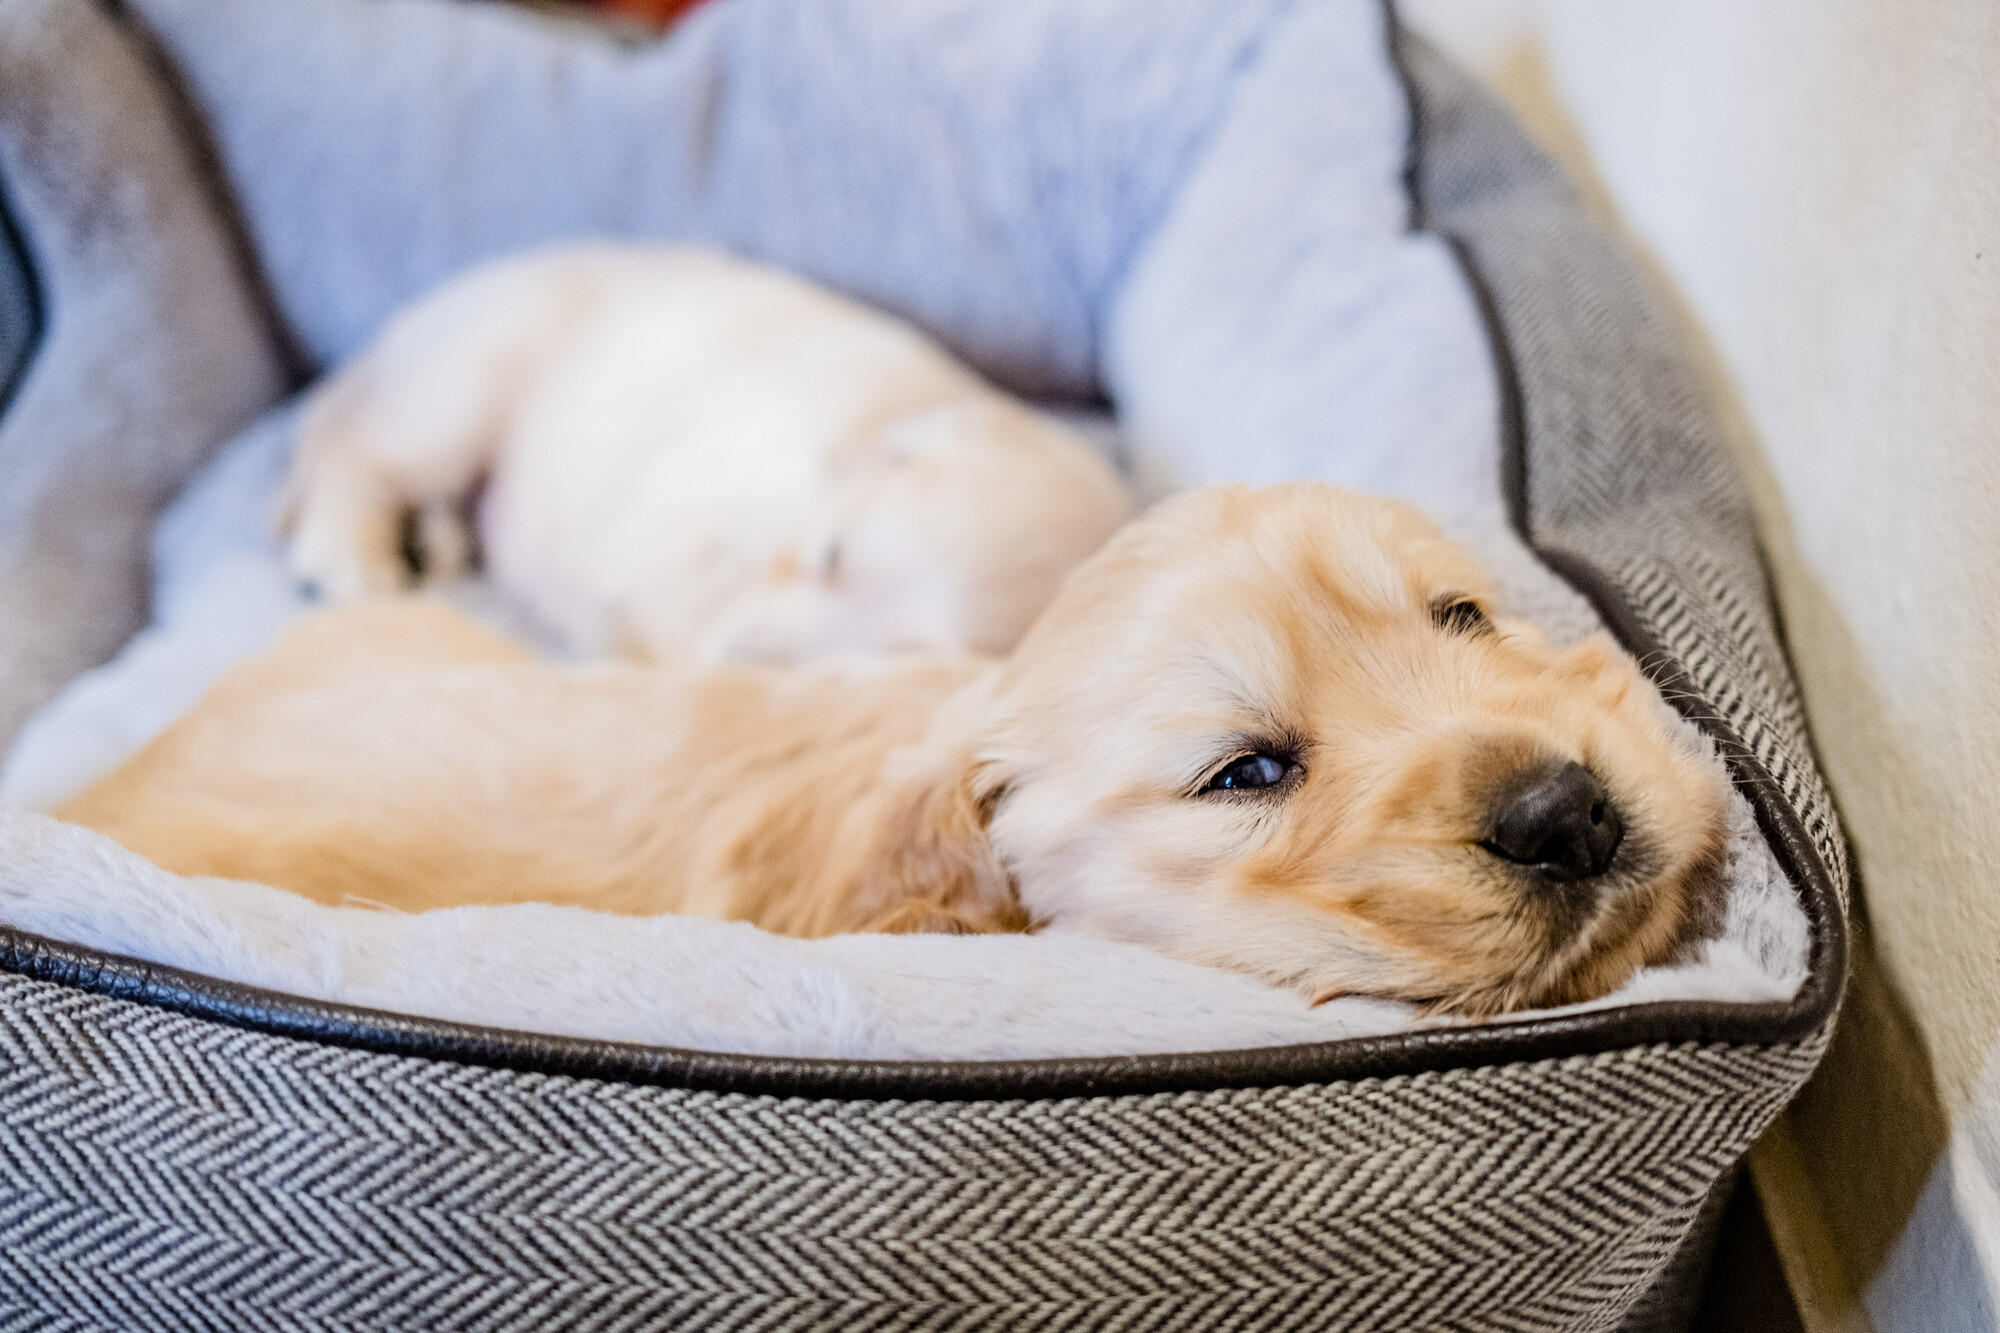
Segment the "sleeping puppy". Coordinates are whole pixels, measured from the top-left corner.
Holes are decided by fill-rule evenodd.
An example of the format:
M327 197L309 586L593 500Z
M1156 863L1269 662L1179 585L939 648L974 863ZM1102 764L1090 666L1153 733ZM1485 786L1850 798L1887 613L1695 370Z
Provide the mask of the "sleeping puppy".
M306 620L122 768L59 811L178 872L256 879L322 899L407 909L528 900L737 919L803 937L857 931L1072 929L1259 976L1321 1000L1351 992L1405 999L1439 1012L1479 1015L1594 998L1677 950L1720 873L1727 783L1722 767L1608 640L1554 651L1531 626L1497 618L1483 573L1412 508L1313 484L1194 491L1159 505L1081 566L1006 660L924 656L822 668L553 666L420 598L364 603Z
M448 579L480 555L497 584L570 650L675 660L792 662L842 651L909 649L1002 653L1011 648L1066 574L1130 516L1130 503L1114 473L1083 438L992 388L912 327L780 272L705 249L598 245L548 250L495 262L452 281L396 317L372 347L308 398L285 512L292 572L334 600L398 590L413 578Z

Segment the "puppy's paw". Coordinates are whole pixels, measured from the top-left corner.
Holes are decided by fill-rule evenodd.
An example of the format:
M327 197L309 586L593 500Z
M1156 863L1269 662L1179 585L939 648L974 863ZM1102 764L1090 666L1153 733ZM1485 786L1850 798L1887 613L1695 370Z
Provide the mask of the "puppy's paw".
M433 502L406 513L403 522L402 556L414 577L423 582L445 582L470 572L476 563L473 539L467 525L453 505Z
M335 601L391 594L410 586L414 572L403 554L404 509L385 496L335 495L330 488L304 487L293 504L286 558L288 570L299 587L314 596Z

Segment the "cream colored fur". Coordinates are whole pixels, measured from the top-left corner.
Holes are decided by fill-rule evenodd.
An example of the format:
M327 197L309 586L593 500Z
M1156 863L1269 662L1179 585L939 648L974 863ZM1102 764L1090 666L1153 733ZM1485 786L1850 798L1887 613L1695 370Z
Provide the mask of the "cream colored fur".
M1109 467L1080 436L993 389L913 328L798 279L712 250L601 244L548 250L498 261L454 280L400 314L364 354L311 395L286 507L292 571L335 600L397 591L412 579L405 548L414 548L426 579L452 576L479 552L498 584L575 651L632 653L665 661L797 661L849 650L1008 651L1064 577L1130 515L1130 503Z
M1492 601L1483 573L1411 508L1308 483L1261 490L1220 486L1167 501L1082 566L1005 661L923 656L842 668L550 666L421 599L362 604L302 622L269 655L239 668L162 737L57 814L104 831L173 871L257 879L321 898L407 908L529 900L740 919L799 936L858 930L1014 930L1046 922L1261 976L1318 998L1361 992L1472 1014L1584 1000L1616 989L1638 966L1675 956L1719 875L1727 784L1719 765L1673 718L1628 658L1601 639L1559 653L1526 625L1497 619L1473 633L1439 619L1440 604ZM1485 851L1492 782L1551 755L1587 764L1625 813L1625 842L1587 909L1553 904L1531 876ZM1248 753L1282 751L1297 761L1285 783L1262 791L1209 790L1214 773Z

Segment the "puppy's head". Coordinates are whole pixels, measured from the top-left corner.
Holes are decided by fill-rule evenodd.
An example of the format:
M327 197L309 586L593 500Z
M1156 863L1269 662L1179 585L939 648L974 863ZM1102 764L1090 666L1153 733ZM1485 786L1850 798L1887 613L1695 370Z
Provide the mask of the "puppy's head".
M1117 476L1089 442L1051 419L997 396L980 396L897 417L859 436L835 456L801 520L762 575L749 581L723 610L701 651L708 659L792 664L837 654L894 651L1005 653L1014 647L1072 569L1098 549L1131 515L1131 502Z
M1260 975L1323 999L1351 992L1406 999L1440 1012L1480 1015L1597 997L1681 944L1693 900L1719 876L1727 786L1722 767L1670 712L1627 657L1602 638L1557 652L1530 626L1496 617L1488 578L1412 507L1300 483L1264 490L1220 486L1174 498L1128 528L1073 576L1000 675L982 768L997 797L989 834L1033 918Z

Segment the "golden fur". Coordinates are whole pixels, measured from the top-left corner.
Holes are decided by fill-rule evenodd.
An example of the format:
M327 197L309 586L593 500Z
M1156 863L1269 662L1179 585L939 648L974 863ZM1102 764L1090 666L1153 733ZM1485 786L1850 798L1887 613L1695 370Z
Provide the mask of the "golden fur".
M59 811L180 872L251 878L321 898L405 909L530 900L741 919L796 936L859 930L1017 930L1048 922L1255 974L1319 998L1363 992L1473 1015L1596 997L1680 946L1697 899L1719 877L1726 777L1625 656L1603 639L1557 652L1529 625L1490 618L1491 587L1475 564L1410 507L1306 483L1271 488L1215 487L1166 501L1080 567L1008 659L914 657L841 668L720 667L684 673L627 663L549 666L432 603L411 599L361 603L308 618L119 770ZM1625 833L1609 869L1582 883L1557 883L1490 850L1495 793L1536 764L1582 763L1617 803ZM1215 774L1259 752L1283 757L1285 780L1254 790L1215 790Z

